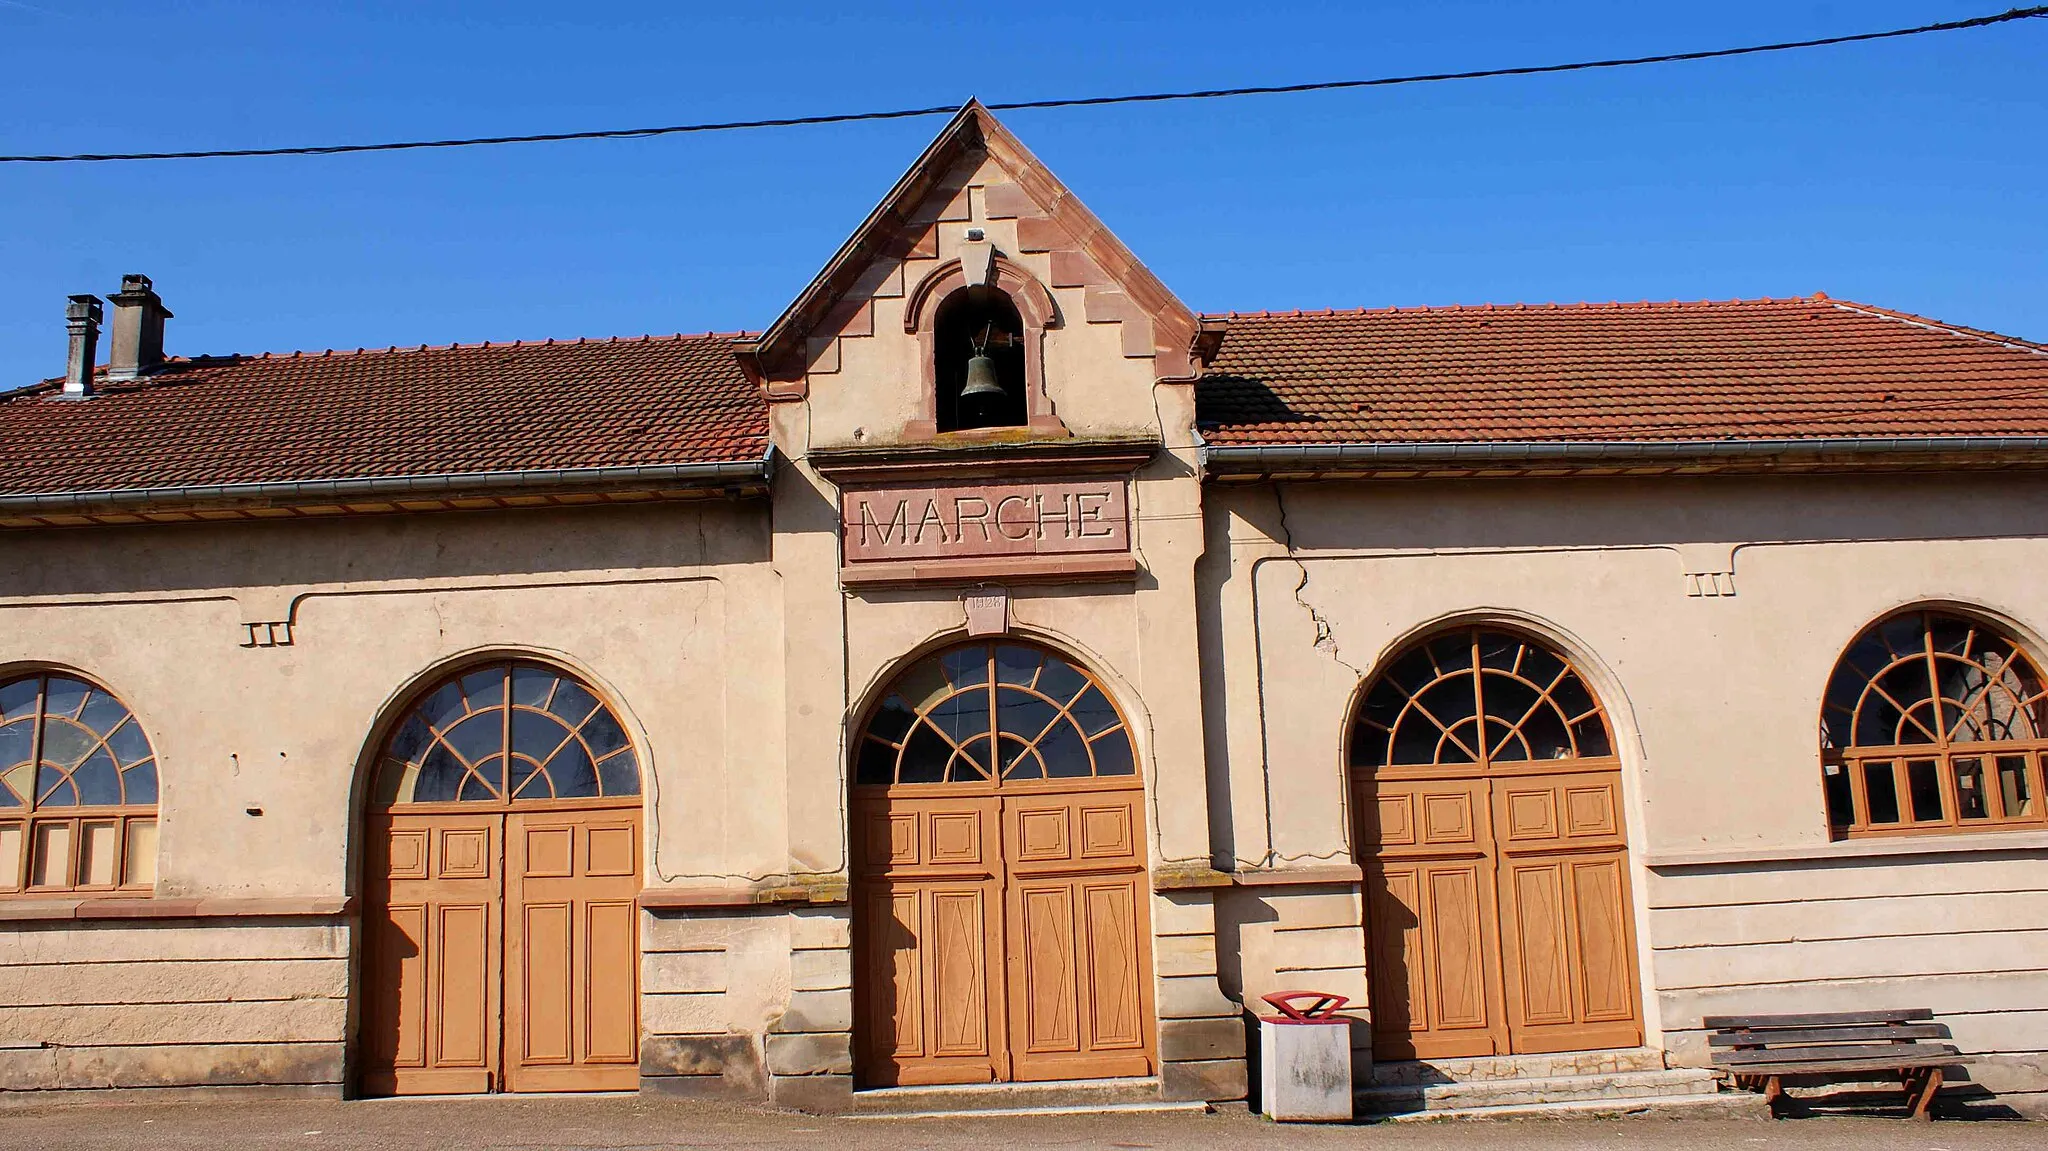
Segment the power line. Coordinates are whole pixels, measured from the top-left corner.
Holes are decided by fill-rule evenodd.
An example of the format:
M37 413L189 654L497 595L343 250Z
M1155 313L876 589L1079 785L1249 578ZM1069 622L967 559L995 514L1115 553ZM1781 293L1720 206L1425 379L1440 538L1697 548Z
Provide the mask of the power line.
M1314 92L1545 74L1714 59L1897 38L1993 26L2022 19L2048 17L2048 4L1977 17L1890 30L1711 50L1518 67L1278 85L990 103L991 111L1036 110ZM632 139L678 134L737 131L903 119L955 114L957 105L918 108L606 130L354 144L169 152L0 155L0 163L75 163L327 155L587 140Z

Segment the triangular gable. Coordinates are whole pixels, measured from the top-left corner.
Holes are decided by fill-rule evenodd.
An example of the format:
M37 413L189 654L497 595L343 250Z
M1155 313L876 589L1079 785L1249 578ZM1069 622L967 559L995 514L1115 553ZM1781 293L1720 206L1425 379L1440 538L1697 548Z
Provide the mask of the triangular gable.
M808 376L837 370L836 338L873 333L872 297L901 295L905 290L900 271L905 261L934 256L938 223L969 219L967 179L982 155L997 163L1011 182L984 185L984 213L988 219L1016 220L1021 253L1050 255L1051 288L1083 288L1086 322L1122 324L1125 356L1154 358L1159 378L1190 378L1195 370L1192 352L1201 326L1197 317L979 101L971 101L958 112L799 296L760 337L735 342L742 364L773 399L803 399Z

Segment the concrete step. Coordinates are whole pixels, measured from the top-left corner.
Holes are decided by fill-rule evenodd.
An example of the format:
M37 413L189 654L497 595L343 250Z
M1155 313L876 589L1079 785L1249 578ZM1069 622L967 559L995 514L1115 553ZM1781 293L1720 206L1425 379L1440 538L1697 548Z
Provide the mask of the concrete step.
M1529 1106L1568 1102L1633 1101L1714 1094L1719 1084L1714 1072L1692 1068L1601 1075L1571 1075L1508 1079L1488 1079L1451 1083L1379 1085L1354 1092L1356 1109L1361 1116L1511 1106Z
M1662 1070L1665 1066L1663 1051L1640 1046L1636 1048L1550 1054L1375 1062L1372 1072L1373 1085L1399 1085L1558 1077L1562 1076L1616 1074Z
M853 1093L851 1115L935 1117L942 1115L1010 1113L1060 1113L1065 1110L1082 1111L1141 1108L1154 1109L1160 1105L1160 1080L1156 1077L1095 1080L938 1085L863 1089Z
M1528 1104L1461 1107L1365 1117L1382 1122L1419 1122L1490 1119L1655 1117L1724 1119L1731 1118L1769 1119L1770 1113L1760 1094L1746 1093L1709 1093L1630 1099L1590 1099Z

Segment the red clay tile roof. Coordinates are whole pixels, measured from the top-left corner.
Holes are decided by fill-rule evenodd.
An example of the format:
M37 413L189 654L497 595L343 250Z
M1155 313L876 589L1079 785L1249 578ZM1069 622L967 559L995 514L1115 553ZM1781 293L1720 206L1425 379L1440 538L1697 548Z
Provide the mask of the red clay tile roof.
M736 365L728 335L707 334L614 340L504 344L177 360L143 381L102 385L84 402L56 398L53 384L0 396L0 493L13 494L383 476L759 460L768 446L766 405Z
M1818 298L1755 301L1467 307L1338 312L1228 314L1221 347L1198 386L1198 413L1207 442L1220 445L1561 440L1682 440L1886 436L2048 435L2048 347L1893 312Z

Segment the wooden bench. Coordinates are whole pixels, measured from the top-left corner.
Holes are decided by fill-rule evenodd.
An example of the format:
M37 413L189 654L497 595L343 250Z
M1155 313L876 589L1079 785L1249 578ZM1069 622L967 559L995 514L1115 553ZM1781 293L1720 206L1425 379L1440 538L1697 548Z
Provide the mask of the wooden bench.
M1910 1116L1929 1120L1929 1106L1943 1082L1943 1069L1967 1061L1951 1044L1920 1041L1950 1038L1947 1026L1934 1022L1930 1008L1862 1012L1705 1017L1713 1065L1734 1075L1737 1086L1760 1087L1775 1113L1785 1077L1854 1078L1873 1072L1898 1073L1906 1091Z

